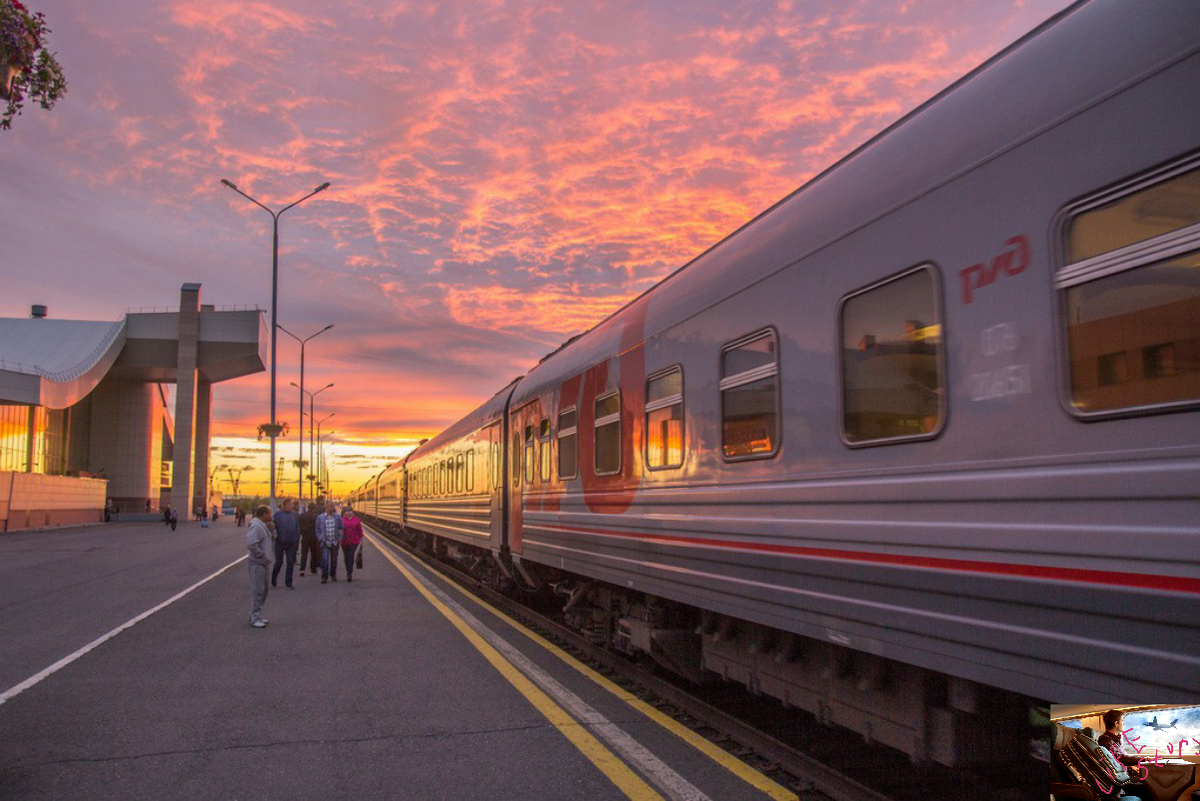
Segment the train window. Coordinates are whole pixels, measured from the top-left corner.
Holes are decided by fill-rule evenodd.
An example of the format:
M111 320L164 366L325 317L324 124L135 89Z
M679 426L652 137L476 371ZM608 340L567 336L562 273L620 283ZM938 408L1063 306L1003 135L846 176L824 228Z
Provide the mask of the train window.
M848 445L865 445L929 438L938 434L945 416L944 352L937 278L930 267L922 266L854 293L843 300L840 311L843 415L842 434Z
M550 481L551 447L550 420L547 417L540 420L539 429L540 469L540 477L542 482L546 483Z
M620 438L620 392L613 392L596 399L595 405L595 420L594 425L595 447L594 467L597 475L605 475L618 473L621 467Z
M465 453L459 453L456 458L456 472L457 470L456 487L457 491L461 493L466 491L467 476L466 465L466 457Z
M576 444L577 440L576 409L572 407L558 414L558 474L560 478L574 478L577 472Z
M521 443L521 436L519 432L514 432L513 436L512 455L512 477L514 489L519 486L521 475L521 456L522 452Z
M524 445L525 449L524 456L525 480L527 484L532 484L535 478L536 462L535 453L536 443L535 445L534 425L530 424L524 427Z
M473 493L475 484L474 477L475 468L474 451L474 446L472 449L465 454L466 474L466 490Z
M729 460L768 458L777 452L779 444L779 406L777 340L773 329L751 335L728 345L722 350L720 388L722 399L722 436L724 457Z
M1056 287L1061 290L1067 336L1070 407L1084 416L1132 410L1170 410L1200 402L1200 169L1193 160L1189 168L1176 168L1149 185L1145 181L1086 203L1070 217L1066 229L1066 264L1056 277Z
M649 378L647 382L646 401L646 461L649 469L676 468L683 465L683 376L681 368L677 366Z

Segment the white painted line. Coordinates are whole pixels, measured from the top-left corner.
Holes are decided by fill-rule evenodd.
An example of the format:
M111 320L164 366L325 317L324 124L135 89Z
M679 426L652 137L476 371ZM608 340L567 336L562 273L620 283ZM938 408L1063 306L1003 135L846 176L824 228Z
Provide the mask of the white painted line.
M78 659L118 634L154 614L220 575L237 564L248 559L248 553L160 604L117 627L68 656L61 659L28 679L0 694L0 704L2 704Z
M625 759L672 801L710 801L707 796L621 728L539 667L500 635L487 626L415 568L407 554L393 548L394 557L406 563L417 581L449 608L515 667ZM372 537L368 536L377 549L383 550L381 544Z

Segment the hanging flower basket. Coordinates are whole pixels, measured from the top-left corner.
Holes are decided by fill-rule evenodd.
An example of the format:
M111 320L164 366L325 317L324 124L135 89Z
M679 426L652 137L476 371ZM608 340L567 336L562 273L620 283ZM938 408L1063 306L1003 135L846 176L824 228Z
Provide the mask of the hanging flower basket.
M50 32L41 13L32 13L18 0L0 0L0 100L8 101L0 120L0 129L10 129L13 117L19 115L26 99L36 100L43 109L50 109L65 93L67 84L61 68L53 53L46 49L46 35Z
M289 429L288 423L284 422L280 424L270 424L266 423L258 425L258 439L260 440L265 436L269 438L274 439L286 434Z

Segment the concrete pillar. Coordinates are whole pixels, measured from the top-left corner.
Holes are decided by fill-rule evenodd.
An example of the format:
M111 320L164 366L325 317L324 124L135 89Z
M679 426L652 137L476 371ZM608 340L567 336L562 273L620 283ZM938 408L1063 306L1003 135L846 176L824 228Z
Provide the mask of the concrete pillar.
M197 370L200 302L200 284L189 283L182 286L181 290L176 371L176 400L174 416L175 428L173 440L173 482L170 503L177 509L181 520L194 520L194 482L195 420L199 387L199 374Z
M195 459L193 505L208 506L210 431L212 396L212 384L200 378L197 384L195 435L194 439Z

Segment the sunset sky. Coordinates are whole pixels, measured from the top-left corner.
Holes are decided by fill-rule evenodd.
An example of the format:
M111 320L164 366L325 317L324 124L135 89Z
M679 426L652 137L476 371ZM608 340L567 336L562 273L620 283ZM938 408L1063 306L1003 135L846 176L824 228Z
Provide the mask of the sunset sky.
M329 180L331 188L281 217L279 320L302 338L333 323L306 351L306 388L337 384L318 397L317 419L334 411L329 461L339 494L469 411L573 334L584 330L1057 11L1067 0L821 0L551 3L268 0L30 0L31 9L44 12L70 89L52 112L29 106L0 137L0 220L0 317L25 317L32 303L46 304L55 319L117 320L130 307L176 306L182 282L201 282L203 303L270 307L271 227L269 215L218 183L223 178L276 209ZM268 372L217 386L212 463L247 467L242 489L265 490L268 444L254 441L255 426L268 418ZM294 428L279 453L295 459L299 348L280 335L279 416Z

